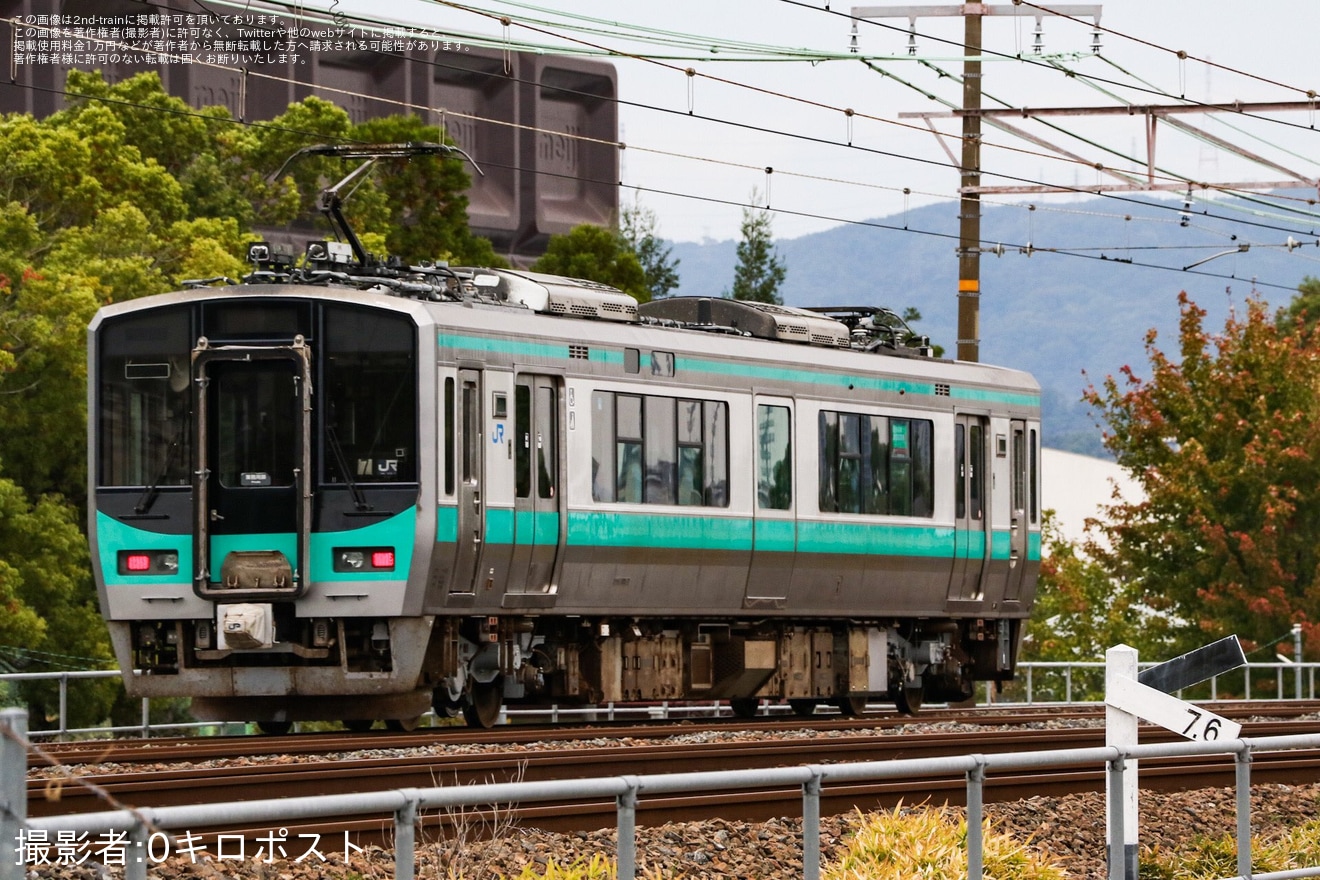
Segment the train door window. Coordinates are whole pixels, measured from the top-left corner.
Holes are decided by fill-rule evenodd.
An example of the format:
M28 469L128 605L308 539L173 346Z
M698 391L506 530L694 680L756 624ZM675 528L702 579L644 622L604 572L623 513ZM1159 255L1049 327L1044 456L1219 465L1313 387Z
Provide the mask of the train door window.
M557 413L554 390L548 387L541 386L536 389L537 414L536 443L537 477L538 497L546 499L554 497L557 483L557 445L558 436Z
M705 482L703 488L705 504L709 506L726 507L728 503L729 460L728 453L728 404L723 402L706 401L703 405L705 461Z
M1034 428L1030 432L1029 445L1030 467L1029 481L1030 501L1030 521L1035 524L1038 520L1038 456L1037 433Z
M674 504L676 500L676 402L673 398L649 396L645 398L645 460L646 464L645 503L662 504Z
M962 520L966 515L966 475L965 450L966 446L965 433L965 425L956 423L954 435L955 450L954 454L955 482L955 517Z
M757 447L757 488L758 504L759 508L786 510L792 508L791 417L788 407L760 404L758 410L756 443Z
M515 389L514 443L515 447L515 476L516 498L527 498L531 496L532 429L531 408L531 390L529 386L520 384Z
M615 395L608 392L595 392L592 397L592 496L595 501L611 502L616 500L615 437Z
M455 380L451 377L444 380L444 400L442 417L444 425L444 489L445 495L453 495L455 490Z
M1012 477L1012 511L1024 510L1026 498L1026 439L1024 430L1020 428L1014 428L1012 435L1013 452L1012 459L1013 472Z
M624 348L624 364L626 373L637 374L640 372L640 350L633 348Z
M290 417L299 398L295 370L292 361L264 361L255 365L247 362L223 363L216 367L214 379L219 403L216 428L218 436L227 440L220 445L217 469L220 483L226 487L265 486L288 486L294 484L297 443L295 438L296 420Z
M641 503L643 499L643 445L642 422L642 397L632 395L616 395L616 499L625 503Z
M465 381L462 388L461 413L463 432L463 447L461 453L461 477L464 482L474 482L477 477L476 471L479 458L479 445L481 438L479 423L479 407L480 401L478 397L476 383Z
M969 425L968 438L968 494L969 514L972 519L979 520L983 515L983 496L985 452L984 429L980 424Z

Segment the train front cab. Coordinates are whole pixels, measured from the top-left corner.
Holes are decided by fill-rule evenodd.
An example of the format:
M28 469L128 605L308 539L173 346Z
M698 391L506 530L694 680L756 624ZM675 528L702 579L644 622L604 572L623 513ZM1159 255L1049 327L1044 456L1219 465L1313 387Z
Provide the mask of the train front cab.
M90 336L89 414L93 558L102 607L131 696L192 696L195 716L220 720L257 720L274 729L303 718L409 719L427 710L430 693L416 688L431 620L418 614L422 598L409 591L410 571L430 566L419 531L434 534L433 504L418 503L427 471L424 402L435 398L419 363L416 304L392 298L385 308L347 304L330 298L278 296L278 287L265 296L184 294L108 308L92 325Z

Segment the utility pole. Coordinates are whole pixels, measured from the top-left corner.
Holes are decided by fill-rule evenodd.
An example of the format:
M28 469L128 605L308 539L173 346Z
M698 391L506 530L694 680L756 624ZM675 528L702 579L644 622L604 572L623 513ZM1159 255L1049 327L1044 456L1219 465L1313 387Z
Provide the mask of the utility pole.
M982 20L984 16L1036 17L1039 50L1039 26L1043 16L1093 17L1098 24L1101 7L1097 5L1041 7L966 3L958 5L852 7L850 14L854 19L908 18L915 39L915 23L917 18L963 16L965 21L963 77L962 145L960 167L960 220L957 340L957 359L974 362L979 360L980 264L981 221L980 182L982 47ZM915 55L915 43L911 43L908 50Z

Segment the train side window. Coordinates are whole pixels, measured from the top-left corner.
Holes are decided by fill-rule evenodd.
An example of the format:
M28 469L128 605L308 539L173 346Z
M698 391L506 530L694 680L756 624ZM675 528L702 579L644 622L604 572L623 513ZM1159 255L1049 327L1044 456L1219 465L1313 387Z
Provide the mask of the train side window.
M819 511L824 512L837 512L839 508L837 497L838 467L838 414L830 411L822 411L819 416L818 424L819 444Z
M840 413L839 419L838 496L838 508L840 512L859 513L863 511L862 494L862 458L861 425L864 417L854 414L846 414Z
M626 373L637 374L640 372L640 350L633 348L624 348L624 364Z
M645 503L662 504L674 504L676 500L676 402L673 398L653 396L646 396L645 401L645 422L644 426L646 475L644 498Z
M651 354L651 373L656 376L671 377L675 375L675 356L672 352L653 351Z
M678 483L677 504L689 506L702 506L705 502L703 489L705 484L704 464L702 402L693 400L678 400L677 405L678 457Z
M642 422L642 397L633 395L616 395L616 500L626 503L641 503L643 499L643 445Z
M886 463L889 459L889 436L888 419L881 416L863 417L863 439L869 438L869 448L863 448L863 483L867 490L864 511L869 514L889 514L889 487Z
M758 508L786 510L792 507L791 419L788 407L758 404L757 433L757 486Z
M728 403L707 401L703 405L704 423L703 435L706 455L705 482L703 489L705 505L727 508L729 495Z
M615 395L610 392L594 392L592 398L592 496L595 501L612 502L616 500L615 437Z
M910 516L933 517L934 506L933 433L933 423L928 420L911 420L910 425L910 434L911 456L913 464L912 473L912 488Z

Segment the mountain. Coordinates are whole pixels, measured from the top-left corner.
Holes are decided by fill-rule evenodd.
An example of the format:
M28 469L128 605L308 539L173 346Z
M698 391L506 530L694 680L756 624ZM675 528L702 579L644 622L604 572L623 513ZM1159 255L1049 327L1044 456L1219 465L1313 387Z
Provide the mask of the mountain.
M982 241L1004 243L1004 255L984 254L981 259L980 360L1030 371L1043 385L1043 441L1049 446L1086 454L1104 454L1095 415L1079 400L1085 388L1130 364L1139 376L1150 375L1144 340L1149 329L1157 331L1157 345L1166 351L1177 350L1178 294L1184 290L1207 312L1206 329L1221 330L1233 304L1241 305L1259 279L1262 296L1277 307L1287 304L1307 274L1320 275L1306 249L1320 245L1315 232L1296 232L1298 224L1259 215L1259 207L1240 203L1212 208L1211 213L1239 218L1235 224L1205 216L1202 204L1195 203L1182 226L1181 202L1097 198L1030 211L1026 205L984 207ZM788 271L782 294L786 305L883 305L898 311L915 306L923 317L914 327L952 355L956 352L957 275L957 202L910 210L904 214L776 242ZM736 258L734 241L672 244L681 282L674 294L718 296L731 285ZM1252 245L1246 253L1233 252L1186 271L1153 268L1139 264L1184 266L1218 253L1236 251L1244 242ZM1295 253L1282 247L1289 234L1277 227L1289 227L1306 248ZM1087 257L1048 252L1050 248L1075 250ZM1029 241L1035 249L1028 255L1020 250Z

